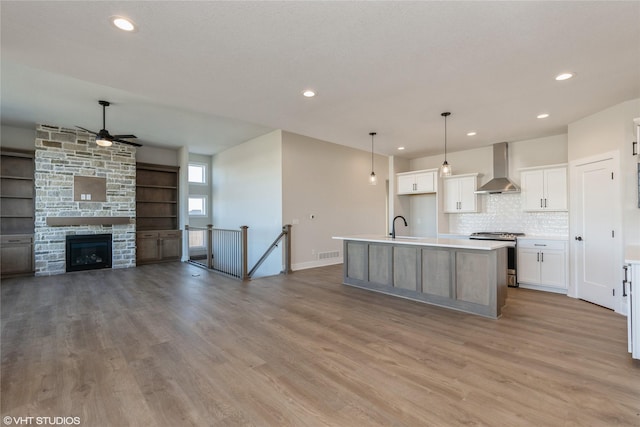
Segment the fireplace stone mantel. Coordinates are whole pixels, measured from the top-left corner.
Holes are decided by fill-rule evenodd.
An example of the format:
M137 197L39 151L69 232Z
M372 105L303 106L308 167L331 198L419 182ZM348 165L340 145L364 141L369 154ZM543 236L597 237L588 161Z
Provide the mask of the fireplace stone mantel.
M105 226L113 225L134 224L134 217L119 217L116 216L112 217L46 217L46 224L51 227L70 226L97 225L107 225Z

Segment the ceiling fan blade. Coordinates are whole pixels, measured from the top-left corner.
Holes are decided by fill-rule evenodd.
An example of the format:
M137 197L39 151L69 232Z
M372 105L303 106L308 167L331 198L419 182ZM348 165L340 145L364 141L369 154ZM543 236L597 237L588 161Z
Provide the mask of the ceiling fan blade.
M112 141L124 144L129 145L136 147L142 147L142 144L137 143L120 139L116 138L115 137Z
M85 131L86 132L90 133L94 135L97 135L98 133L87 129L79 126L76 126L77 128Z
M127 134L123 135L113 135L114 138L134 139L138 138L137 137L137 136L130 134Z

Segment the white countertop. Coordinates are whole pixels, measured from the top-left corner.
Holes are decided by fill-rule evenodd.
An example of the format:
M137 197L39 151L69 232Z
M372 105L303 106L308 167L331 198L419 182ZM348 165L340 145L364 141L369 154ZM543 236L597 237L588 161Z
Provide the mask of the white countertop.
M560 236L556 235L552 236L544 235L524 235L526 236L517 237L518 240L552 240L569 241L568 236Z
M630 245L625 248L625 261L626 263L635 264L640 264L640 245Z
M374 235L354 235L350 236L337 236L332 239L342 240L359 241L382 243L391 243L401 245L411 245L435 247L455 248L460 249L487 250L492 250L512 246L514 242L479 240L441 238L418 238L414 237L398 236L393 240L390 236Z

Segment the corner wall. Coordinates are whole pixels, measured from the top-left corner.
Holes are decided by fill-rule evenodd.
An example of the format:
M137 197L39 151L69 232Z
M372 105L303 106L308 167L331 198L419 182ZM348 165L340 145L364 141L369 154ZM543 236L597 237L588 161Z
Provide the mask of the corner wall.
M282 154L281 131L277 130L256 138L217 154L212 159L212 219L214 227L230 229L238 229L243 225L249 226L248 233L249 245L248 266L250 270L281 231L283 226L282 207ZM257 272L256 276L265 276L279 274L282 270L282 249L274 250Z
M631 143L637 139L633 119L640 117L640 98L624 102L570 124L568 135L568 153L569 161L573 161L612 151L620 151L620 171L622 175L622 184L621 193L622 197L623 245L640 245L640 209L638 205L638 164L640 160L640 155L633 156Z
M333 240L331 237L358 234L386 234L387 224L387 198L388 160L386 156L374 155L374 169L379 181L376 186L369 185L368 178L371 172L371 153L288 132L282 132L283 150L283 209L284 222L292 224L292 269L297 270L342 262L342 241Z

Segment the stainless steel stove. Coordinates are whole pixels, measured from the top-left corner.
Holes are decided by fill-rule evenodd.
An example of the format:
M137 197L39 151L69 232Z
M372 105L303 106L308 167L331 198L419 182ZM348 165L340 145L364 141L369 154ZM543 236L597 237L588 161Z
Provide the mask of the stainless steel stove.
M524 236L524 233L508 232L475 232L470 235L470 239L481 240L486 240L509 241L516 241L517 237Z
M507 269L507 283L509 287L518 287L517 274L517 238L525 235L524 233L512 232L475 232L470 235L470 239L477 240L509 241L514 243L509 247L507 252L508 256Z

